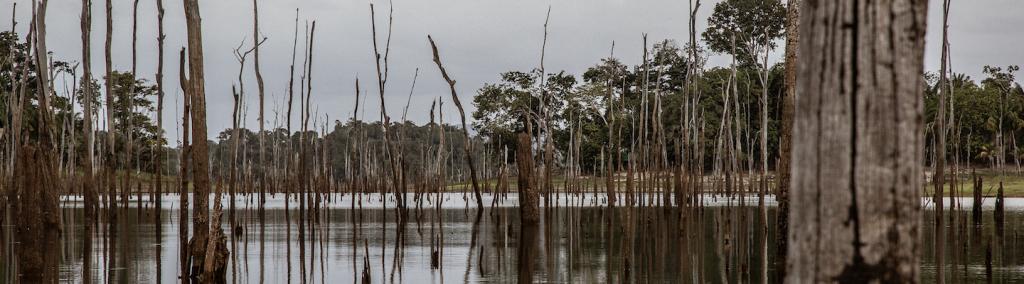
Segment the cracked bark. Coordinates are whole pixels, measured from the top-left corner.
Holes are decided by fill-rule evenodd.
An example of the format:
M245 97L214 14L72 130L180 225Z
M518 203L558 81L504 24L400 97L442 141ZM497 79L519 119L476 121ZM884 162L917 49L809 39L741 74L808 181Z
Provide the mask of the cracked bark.
M860 1L856 0L827 1L817 0L802 2L798 71L793 139L792 172L789 243L786 282L793 283L815 282L917 282L919 274L920 200L923 148L923 54L927 0Z

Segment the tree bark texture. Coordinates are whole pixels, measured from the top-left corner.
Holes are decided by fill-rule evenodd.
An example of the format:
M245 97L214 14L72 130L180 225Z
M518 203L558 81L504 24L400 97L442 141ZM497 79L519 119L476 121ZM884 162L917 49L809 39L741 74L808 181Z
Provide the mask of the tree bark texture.
M919 281L920 225L923 160L923 58L928 0L896 0L874 1L848 0L807 0L802 3L796 106L793 140L792 172L789 244L786 281L793 283L841 282L870 283L915 283Z

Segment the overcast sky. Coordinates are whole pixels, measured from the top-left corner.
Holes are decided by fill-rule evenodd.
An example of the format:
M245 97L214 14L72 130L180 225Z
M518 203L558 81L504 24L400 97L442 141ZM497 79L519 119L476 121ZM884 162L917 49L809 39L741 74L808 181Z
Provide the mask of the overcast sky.
M400 119L416 68L421 69L407 116L418 124L429 120L429 106L435 97L448 95L448 89L431 58L427 34L434 36L446 68L458 83L457 89L469 113L473 110L470 99L484 83L497 81L501 72L512 70L527 71L539 65L545 13L550 5L551 15L545 66L550 71L564 70L577 75L607 56L614 40L616 56L628 64L639 63L642 52L641 33L648 33L652 43L666 38L684 42L688 31L687 11L690 4L685 0L427 0L394 0L394 21L386 105L392 120ZM314 112L344 121L353 114L354 82L358 76L364 91L371 91L364 119L379 120L369 12L369 1L309 0L259 0L261 33L269 39L261 47L261 65L266 84L268 123L274 124L274 110L280 110L287 93L296 12L299 8L299 50L303 50L301 33L307 21L317 21L312 72ZM953 0L950 29L953 70L980 78L983 65L1024 64L1024 34L1019 29L1024 26L1024 4L1017 0L993 0L975 1ZM231 85L237 83L239 65L232 52L242 41L251 46L252 0L200 0L203 25L209 126L211 137L231 125ZM181 92L177 80L177 51L185 45L184 15L181 0L165 0L167 38L165 60L166 95L165 124L171 144L177 139ZM81 56L80 23L81 3L76 0L49 0L47 45L58 60L79 61ZM141 77L151 81L156 71L157 27L155 0L139 0L138 69ZM113 69L131 70L132 0L114 0ZM100 77L103 72L105 0L93 0L92 71ZM938 69L941 20L941 1L930 1L926 70ZM17 2L17 31L22 35L27 31L32 1L0 0L0 28L10 30L10 4ZM250 57L244 76L249 114L246 121L249 128L257 128L257 92ZM704 0L699 12L698 33L706 27L706 19L717 1ZM377 1L378 30L386 27L387 1ZM445 104L446 119L458 119L453 105ZM716 55L709 64L724 65L727 59ZM772 56L772 62L780 60L781 49Z

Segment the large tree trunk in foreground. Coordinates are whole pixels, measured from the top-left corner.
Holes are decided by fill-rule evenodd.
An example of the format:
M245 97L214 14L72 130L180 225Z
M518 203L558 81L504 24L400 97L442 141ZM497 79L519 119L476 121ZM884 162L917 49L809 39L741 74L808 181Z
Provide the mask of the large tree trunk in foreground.
M793 145L791 200L787 283L802 283L848 281L859 283L917 283L919 274L920 198L923 164L923 57L927 0L894 0L874 1L842 0L828 1L804 1L802 9L800 57Z

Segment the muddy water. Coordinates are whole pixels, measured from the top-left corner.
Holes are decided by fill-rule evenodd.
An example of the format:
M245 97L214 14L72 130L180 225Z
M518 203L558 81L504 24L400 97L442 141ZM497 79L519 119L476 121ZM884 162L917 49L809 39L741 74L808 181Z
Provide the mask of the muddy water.
M562 196L557 206L546 210L538 227L521 232L514 196L494 202L486 195L484 204L495 204L478 217L461 194L447 194L440 211L431 206L436 200L423 200L421 209L410 209L401 223L390 199L385 204L378 195L366 195L354 202L349 196L336 195L315 214L319 219L307 225L300 244L298 202L291 199L287 222L283 195L269 197L265 206L266 222L260 227L254 198L238 196L237 225L232 231L226 214L224 227L235 247L227 274L232 283L350 283L362 280L360 275L367 267L372 283L514 282L526 279L535 282L580 283L619 282L664 282L681 283L762 282L766 274L768 282L777 282L772 263L761 264L761 252L767 250L769 263L775 260L775 209L768 209L768 248L760 248L756 199L741 201L707 196L704 209L679 210L658 207L606 210L602 196ZM160 220L155 220L155 203L133 201L128 209L120 209L116 223L108 224L104 218L88 241L93 243L90 255L95 283L175 283L179 275L178 196L165 196ZM986 260L991 258L993 282L1011 283L1024 281L1024 238L1019 227L1024 218L1024 199L1007 199L1006 225L1000 237L992 224L992 200L986 200L984 223L979 229L970 224L970 204L966 199L963 214L966 226L947 220L946 279L977 283L986 279ZM61 280L80 283L84 243L81 205L75 197L66 197L63 206L65 228L61 248L51 248L62 255ZM922 281L928 283L935 278L930 204L924 199L926 211L924 218ZM13 262L10 251L18 245L10 242L11 228L4 226L1 277L10 281ZM438 251L438 267L431 267L432 251Z

